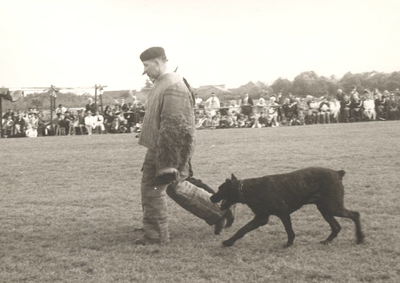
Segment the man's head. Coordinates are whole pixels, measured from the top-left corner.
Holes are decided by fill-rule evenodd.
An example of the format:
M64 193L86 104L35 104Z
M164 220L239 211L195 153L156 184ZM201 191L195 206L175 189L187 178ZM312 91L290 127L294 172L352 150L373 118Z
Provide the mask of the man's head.
M167 69L167 64L166 64L168 60L162 47L151 47L146 50L140 55L140 59L142 62L144 66L144 71L142 75L147 74L152 81L153 81L162 75L166 73Z

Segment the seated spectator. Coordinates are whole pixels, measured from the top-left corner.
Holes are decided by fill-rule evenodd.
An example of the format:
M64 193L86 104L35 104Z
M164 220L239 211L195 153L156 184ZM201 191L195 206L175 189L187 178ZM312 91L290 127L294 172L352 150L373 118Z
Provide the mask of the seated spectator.
M306 103L305 98L296 98L297 108L297 124L300 125L305 125L306 123L307 116L309 107L308 106L307 101Z
M388 119L391 120L398 120L399 116L399 103L397 98L396 98L394 93L392 93L391 92L390 97L388 100Z
M279 109L280 107L278 103L276 103L276 99L273 95L272 97L271 95L270 100L268 103L268 112L267 117L268 125L272 127L279 126L278 119Z
M125 119L124 114L123 112L120 112L118 116L117 114L117 118L119 119L119 125L120 123L119 130L122 133L127 133L129 131L129 127L127 119Z
M379 120L385 120L384 117L384 104L382 103L384 100L382 97L382 95L378 90L374 95L375 108L376 114L376 119Z
M20 134L25 132L26 128L26 122L24 118L26 115L19 111L17 112L19 112L18 116L14 122L14 134Z
M260 115L260 117L258 119L255 127L267 127L268 123L267 117L265 113L266 112L262 112Z
M339 113L340 115L341 104L337 97L332 97L330 100L329 104L330 114L331 121L338 123L340 118Z
M363 100L363 105L364 117L369 121L376 120L375 102L374 101L372 98L372 94L370 94L367 90L366 92L366 96L364 102Z
M351 103L351 111L350 109L351 114L351 118L353 122L362 121L363 119L363 108L362 110L363 101L357 96L356 98L355 96Z
M341 121L342 122L346 123L350 121L351 115L351 101L349 96L344 94L343 99L341 102L341 108L340 106L341 111L340 115Z
M291 102L290 98L286 98L284 101L283 105L281 106L282 112L282 117L285 117L287 125L289 125L296 124L297 116L296 118L297 106L296 102Z
M66 131L67 135L72 135L74 130L74 126L73 126L75 119L74 115L69 111L67 110L65 113L65 118L64 118L67 122Z
M115 134L116 133L121 133L120 130L120 125L119 118L117 117L115 117L112 122L109 129L109 133Z
M246 125L246 118L248 117L243 114L239 114L237 122L238 127L240 128L244 128Z
M88 135L92 135L92 130L95 129L96 125L96 121L94 117L92 114L91 110L87 110L86 113L86 115L84 119L85 123L85 125Z
M85 112L82 110L78 110L76 117L73 124L74 129L74 133L75 135L79 133L80 135L84 135L85 133L85 127L86 129L85 122Z
M13 116L8 114L7 119L3 119L3 131L5 132L1 133L6 137L9 137L13 135L14 127L14 123Z
M44 115L46 114L42 111L39 111L37 116L38 120L38 136L48 136L48 131L47 126L48 126L50 121L49 120L49 115Z
M65 119L65 115L64 114L60 114L59 116L58 125L59 130L60 128L64 128L65 130L66 131L69 126L69 121Z
M94 128L92 129L100 129L100 133L105 133L104 118L100 113L98 110L95 112L94 119Z
M308 118L309 116L309 122L308 120L307 124L316 124L318 123L319 115L320 111L319 110L320 103L319 102L315 100L315 98L311 96L309 99L308 103L309 109L309 113Z
M330 123L330 112L329 103L327 97L321 97L321 100L319 106L319 112L318 114L319 118L318 119L321 124Z
M37 132L38 126L38 122L37 115L34 113L33 113L29 115L29 121L27 126L26 135L26 136L31 138L39 136L38 135L38 130Z

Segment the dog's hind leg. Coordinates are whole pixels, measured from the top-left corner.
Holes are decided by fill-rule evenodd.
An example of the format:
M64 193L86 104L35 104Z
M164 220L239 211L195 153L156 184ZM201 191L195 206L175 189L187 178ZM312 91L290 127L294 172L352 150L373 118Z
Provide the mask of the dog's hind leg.
M332 214L328 213L325 209L320 206L317 205L318 209L324 218L329 224L331 228L331 233L328 237L328 238L323 241L319 242L323 244L328 244L337 236L341 229L341 227L339 223L337 221Z
M230 239L223 241L223 245L226 246L231 246L239 239L249 232L256 229L261 226L267 224L269 220L269 215L256 215L253 219L244 226L237 231Z
M292 227L291 219L290 215L279 215L278 217L280 218L284 226L288 237L288 241L286 245L285 246L286 248L292 246L295 238L295 234Z
M355 224L357 243L358 244L360 244L364 242L364 235L361 228L360 216L359 212L347 210L346 208L343 208L341 212L339 213L335 213L335 216L347 218L351 219Z

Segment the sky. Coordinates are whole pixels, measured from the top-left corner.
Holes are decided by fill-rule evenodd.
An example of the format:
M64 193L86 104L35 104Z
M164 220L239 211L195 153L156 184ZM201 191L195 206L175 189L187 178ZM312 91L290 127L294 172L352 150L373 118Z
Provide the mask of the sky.
M279 77L291 80L303 71L314 71L321 76L336 75L339 79L347 72L357 73L375 71L389 73L400 70L400 1L395 0L248 0L32 0L0 0L0 86L11 88L26 87L38 87L54 85L58 87L84 87L99 84L108 86L105 90L120 90L125 89L140 90L145 84L146 76L142 76L143 66L139 58L141 52L152 46L164 46L171 70L178 68L178 72L187 79L192 86L223 84L228 88L235 88L252 81L261 81L271 85Z

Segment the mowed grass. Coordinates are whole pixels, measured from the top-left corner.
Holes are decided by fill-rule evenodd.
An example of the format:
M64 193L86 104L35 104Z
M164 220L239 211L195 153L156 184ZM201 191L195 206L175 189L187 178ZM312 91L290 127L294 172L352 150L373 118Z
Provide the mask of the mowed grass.
M220 242L228 238L254 216L245 205L238 205L235 224L216 237L211 227L169 200L171 243L167 246L135 246L132 241L141 235L135 229L141 226L140 181L145 149L137 144L134 134L52 137L29 139L0 139L0 282L400 282L400 177L400 122L372 122L367 123L339 124L253 129L207 130L198 131L196 152L193 163L196 176L216 189L233 172L239 179L286 172L309 166L323 166L338 170L343 169L347 172L344 178L346 208L360 212L366 240L365 244L355 245L354 224L349 220L338 218L343 230L329 247L318 243L330 234L329 226L314 206L306 206L291 215L296 234L294 247L283 249L287 239L283 226L277 217L271 217L269 224L251 232L227 249Z

